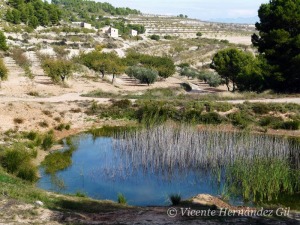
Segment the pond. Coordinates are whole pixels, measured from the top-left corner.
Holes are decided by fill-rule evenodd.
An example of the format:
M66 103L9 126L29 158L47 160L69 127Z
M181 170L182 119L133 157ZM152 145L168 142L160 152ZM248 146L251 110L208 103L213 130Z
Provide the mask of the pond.
M64 140L64 149L60 152L65 154L61 157L70 157L70 162L60 170L54 172L45 166L40 169L41 177L37 185L43 189L62 193L75 194L79 192L96 199L107 199L116 201L120 192L126 197L128 204L137 206L164 205L169 205L169 194L180 194L183 199L189 198L201 193L216 195L230 196L229 203L236 205L246 204L243 200L269 199L276 197L281 191L292 193L299 189L295 185L298 174L298 156L293 155L299 147L292 147L286 139L256 135L252 135L219 131L201 131L188 127L160 126L152 129L130 132L123 132L111 137L96 137L90 134L84 134ZM267 184L253 186L258 178ZM294 161L291 169L291 153ZM269 174L271 165L273 172ZM284 182L281 179L288 176ZM298 189L290 191L291 187ZM296 171L295 175L290 171ZM255 167L255 170L249 169Z

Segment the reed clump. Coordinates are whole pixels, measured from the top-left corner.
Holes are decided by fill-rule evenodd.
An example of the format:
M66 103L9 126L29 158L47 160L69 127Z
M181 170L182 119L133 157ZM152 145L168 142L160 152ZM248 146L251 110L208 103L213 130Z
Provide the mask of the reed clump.
M163 125L155 126L145 129L131 132L119 133L113 139L113 148L115 152L122 155L123 160L117 161L120 176L132 175L138 170L151 172L163 176L167 179L172 179L173 176L182 176L187 175L190 170L195 171L205 171L213 177L219 185L224 179L233 195L236 190L240 190L245 200L262 201L270 201L277 198L280 193L293 194L299 191L300 158L296 157L300 148L298 142L279 137L263 135L251 135L245 132L227 132L220 130L200 130L190 126L167 123Z

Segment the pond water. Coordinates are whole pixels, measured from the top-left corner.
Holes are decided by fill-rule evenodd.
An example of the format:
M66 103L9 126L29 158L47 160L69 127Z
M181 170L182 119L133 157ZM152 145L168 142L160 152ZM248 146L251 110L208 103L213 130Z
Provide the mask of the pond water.
M225 185L225 173L222 166L233 160L232 152L227 152L224 142L229 148L233 148L236 155L240 154L235 146L241 147L241 138L231 137L231 141L227 140L225 136L217 137L218 141L214 140L214 135L208 135L209 139L200 142L191 140L194 146L190 146L191 135L184 139L182 134L164 138L164 142L153 132L149 132L147 138L138 134L121 138L105 137L94 137L88 133L71 138L71 142L77 147L71 154L72 164L68 167L53 174L46 173L44 167L40 168L41 178L36 185L43 189L63 193L74 194L79 192L96 199L107 199L117 201L118 192L126 197L128 204L137 206L164 205L169 205L169 194L180 194L184 200L200 193L207 193L213 195L219 195L227 192L227 185ZM272 151L277 152L281 149L283 153L287 147L284 142L277 142L272 139L264 144L257 142L262 139L255 139L252 146L247 142L246 148L250 150L244 155L255 155L253 149L260 147L265 148L272 142L274 146ZM230 204L243 205L241 194L230 198ZM223 146L219 156L207 149L211 148L218 152L219 145ZM167 146L175 147L175 140L178 146L177 151L173 149L166 149ZM218 170L213 169L214 162L220 165ZM65 140L65 150L61 151L67 151L68 147ZM203 145L205 151L199 151ZM167 134L157 134L162 137ZM199 134L202 138L205 134ZM282 145L275 149L278 144ZM136 143L143 143L142 145Z

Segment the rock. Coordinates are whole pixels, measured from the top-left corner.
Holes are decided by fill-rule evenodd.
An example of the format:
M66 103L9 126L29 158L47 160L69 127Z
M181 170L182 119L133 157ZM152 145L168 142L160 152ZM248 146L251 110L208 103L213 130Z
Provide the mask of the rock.
M41 207L45 204L44 203L40 201L35 201L35 205Z
M219 198L212 196L208 194L200 194L192 198L192 203L195 204L199 204L201 205L210 207L219 209L224 208L230 209L232 210L240 207L235 207L225 202Z

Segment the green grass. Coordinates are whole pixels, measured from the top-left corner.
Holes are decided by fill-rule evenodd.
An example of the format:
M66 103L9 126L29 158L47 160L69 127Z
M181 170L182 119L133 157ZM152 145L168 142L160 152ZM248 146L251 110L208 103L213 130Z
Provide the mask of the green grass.
M119 193L118 196L118 203L123 205L127 205L127 200L123 194L121 193Z
M133 103L127 99L113 100L113 105L102 105L93 103L87 112L92 115L96 115L102 119L121 119L125 120L138 121L141 125L150 126L163 123L169 120L180 123L217 125L222 124L231 124L238 128L243 129L257 128L258 131L267 131L268 128L275 129L298 130L300 126L300 105L287 103L252 103L246 102L242 104L233 104L225 102L205 101L197 101L192 99L188 100L182 99L174 99L160 100L164 98L159 96L159 100L145 99L141 98ZM280 119L280 114L286 114L289 118L288 122ZM161 93L154 89L148 92L149 96L153 96L154 93ZM173 92L169 90L171 97ZM164 94L160 96L168 96L168 94ZM228 111L233 110L232 113Z
M113 201L102 201L92 200L92 199L73 196L66 196L54 194L47 192L37 188L31 183L27 182L8 174L0 167L0 193L6 193L9 198L13 198L24 202L33 204L34 202L38 200L43 202L45 207L54 210L65 211L88 212L92 213L103 212L110 212L119 209L130 208L130 207L112 202Z
M299 182L300 170L292 168L292 167L287 160L273 159L274 160L266 159L257 159L253 160L244 160L236 161L232 166L227 169L227 183L229 190L233 194L237 193L242 194L244 199L256 202L260 202L277 201L280 195L284 194L288 196L292 196L300 192L300 184Z

